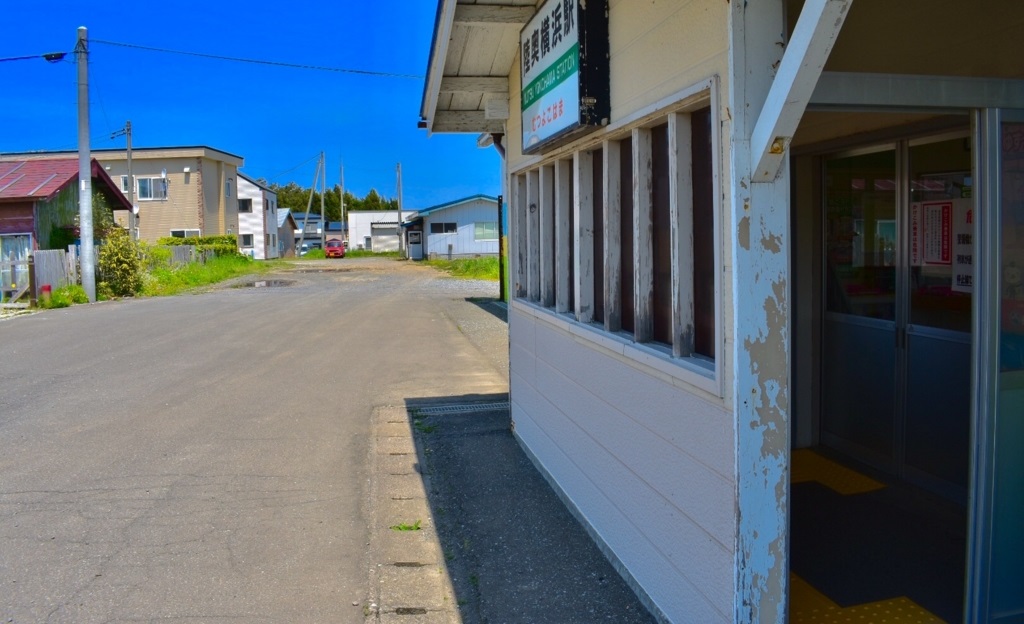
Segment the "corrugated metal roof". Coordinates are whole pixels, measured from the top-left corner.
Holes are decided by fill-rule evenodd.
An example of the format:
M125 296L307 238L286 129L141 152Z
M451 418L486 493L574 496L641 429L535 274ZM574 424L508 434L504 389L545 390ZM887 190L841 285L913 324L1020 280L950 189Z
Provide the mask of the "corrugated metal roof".
M73 158L63 159L33 160L0 162L0 200L9 199L48 199L78 177L78 160Z

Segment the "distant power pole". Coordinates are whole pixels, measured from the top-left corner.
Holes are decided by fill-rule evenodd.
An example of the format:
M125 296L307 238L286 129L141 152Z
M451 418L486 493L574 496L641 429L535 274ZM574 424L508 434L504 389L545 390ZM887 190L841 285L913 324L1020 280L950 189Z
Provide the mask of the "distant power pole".
M130 235L133 240L138 240L137 207L134 197L134 180L132 162L132 134L131 123L129 119L126 123L125 127L111 134L112 139L122 135L126 136L127 175L128 181L128 199L132 208L129 212L128 222Z
M345 217L344 190L344 169L343 164L340 166L339 179L340 218L342 231L343 243L347 252L349 246L348 235L348 226Z
M326 251L326 237L327 223L325 211L326 172L326 165L325 154L322 150L320 157L320 168L323 172L323 175L321 179L321 198L320 203L321 225L321 249Z
M75 51L78 68L78 146L79 168L79 218L81 249L80 261L82 285L90 302L96 302L95 269L95 259L93 235L91 169L91 159L89 139L88 53L87 38L87 27L78 27L78 35Z
M404 257L403 252L402 212L402 180L401 163L396 164L397 184L397 195L398 213L397 218L398 250L400 258Z

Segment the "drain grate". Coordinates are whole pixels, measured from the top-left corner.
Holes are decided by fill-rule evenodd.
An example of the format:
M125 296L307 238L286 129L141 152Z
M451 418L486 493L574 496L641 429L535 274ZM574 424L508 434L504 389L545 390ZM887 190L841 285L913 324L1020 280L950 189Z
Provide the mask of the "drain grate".
M508 401L503 402L460 404L444 405L414 408L414 412L421 415L438 415L456 413L463 413L483 411L490 411L507 410L511 407Z
M412 408L414 409L409 410L415 414L426 416L485 411L489 411L510 410L510 405L508 401L503 402L460 404L444 405Z

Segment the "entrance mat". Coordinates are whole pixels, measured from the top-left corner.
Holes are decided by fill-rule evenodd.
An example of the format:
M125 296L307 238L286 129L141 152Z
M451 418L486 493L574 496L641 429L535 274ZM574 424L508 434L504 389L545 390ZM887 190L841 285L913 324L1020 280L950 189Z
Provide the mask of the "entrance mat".
M865 604L846 607L840 607L795 574L790 575L790 609L789 620L790 624L853 624L879 623L908 624L946 624L946 622L904 596Z
M820 483L843 495L859 494L883 488L884 484L839 464L809 449L797 449L791 453L791 483L799 483L812 481Z
M864 605L886 603L904 596L945 622L958 623L962 617L964 582L966 518L962 509L957 515L942 507L940 503L902 486L894 485L857 495L843 495L817 482L805 482L792 485L790 569L843 610ZM803 608L797 595L792 600L794 610ZM875 614L859 622L882 622Z

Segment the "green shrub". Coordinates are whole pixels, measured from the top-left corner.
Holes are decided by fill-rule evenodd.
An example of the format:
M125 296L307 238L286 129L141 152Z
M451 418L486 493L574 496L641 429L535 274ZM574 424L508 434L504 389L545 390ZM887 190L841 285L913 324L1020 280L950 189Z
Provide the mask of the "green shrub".
M153 246L142 242L140 245L142 252L142 258L146 269L151 271L157 268L166 267L170 265L172 257L172 253L168 246Z
M48 302L41 298L38 301L39 307L47 309L68 307L73 304L81 304L88 303L88 297L83 287L78 284L61 287L53 291Z
M140 292L142 284L142 264L139 244L133 241L126 230L120 229L114 229L109 234L99 253L98 267L102 282L106 284L113 296L130 296Z
M212 236L194 237L163 237L157 241L157 245L168 246L193 245L200 251L207 250L213 251L214 255L219 257L239 255L236 235L210 235Z

